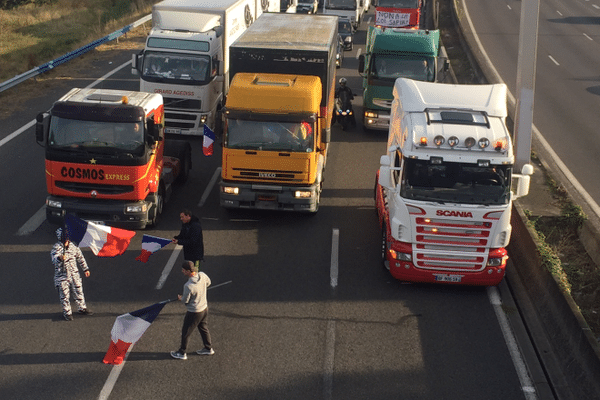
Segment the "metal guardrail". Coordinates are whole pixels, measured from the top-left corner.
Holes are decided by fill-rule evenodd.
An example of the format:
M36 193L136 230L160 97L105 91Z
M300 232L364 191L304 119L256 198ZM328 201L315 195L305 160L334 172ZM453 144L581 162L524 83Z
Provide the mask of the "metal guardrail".
M70 52L56 59L34 68L26 72L4 82L0 83L0 93L25 81L33 77L49 71L55 67L70 60L88 52L102 44L113 40L125 34L134 28L152 19L152 14L146 16L102 38L96 40L80 48Z

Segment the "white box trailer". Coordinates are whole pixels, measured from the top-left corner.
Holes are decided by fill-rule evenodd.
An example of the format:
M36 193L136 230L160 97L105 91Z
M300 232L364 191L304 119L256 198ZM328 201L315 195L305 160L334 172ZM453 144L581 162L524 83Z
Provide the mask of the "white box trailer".
M273 0L166 0L152 6L153 27L147 38L145 49L139 54L133 56L133 73L140 75L140 91L163 94L165 106L165 132L171 134L194 135L202 135L204 124L213 130L218 128L217 124L220 120L219 113L229 87L229 46L265 11L269 11Z

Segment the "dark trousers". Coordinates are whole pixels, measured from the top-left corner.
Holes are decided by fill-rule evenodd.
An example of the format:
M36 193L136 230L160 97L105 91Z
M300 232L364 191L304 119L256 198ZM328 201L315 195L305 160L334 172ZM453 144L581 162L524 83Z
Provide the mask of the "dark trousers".
M212 347L210 334L207 325L208 308L201 312L186 312L184 319L182 330L181 345L179 350L181 353L185 353L188 345L190 336L196 327L198 328L204 344L204 347L211 349Z

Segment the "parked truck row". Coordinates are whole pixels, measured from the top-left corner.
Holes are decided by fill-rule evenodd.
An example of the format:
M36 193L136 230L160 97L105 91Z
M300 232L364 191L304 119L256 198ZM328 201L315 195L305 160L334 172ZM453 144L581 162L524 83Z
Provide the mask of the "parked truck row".
M338 16L269 13L269 1L231 0L217 4L204 0L184 1L164 0L153 8L154 25L142 54L134 56L134 66L141 75L141 92L88 89L73 89L37 118L36 140L46 148L47 220L60 223L66 211L85 219L138 228L156 225L175 180L185 181L191 168L191 145L168 134L197 134L204 125L222 130L222 167L219 196L222 207L283 210L316 213L319 208L330 139L336 77L336 48L338 44ZM359 71L363 77L364 127L388 131L386 150L376 175L375 200L381 232L381 255L384 266L399 280L485 285L497 285L505 273L512 201L528 192L532 167L527 163L519 173L513 170L514 159L512 141L506 126L506 87L502 85L457 85L440 83L448 64L439 54L439 31L373 26L369 26L365 54L359 58ZM172 125L187 120L190 126ZM185 61L184 71L174 68Z

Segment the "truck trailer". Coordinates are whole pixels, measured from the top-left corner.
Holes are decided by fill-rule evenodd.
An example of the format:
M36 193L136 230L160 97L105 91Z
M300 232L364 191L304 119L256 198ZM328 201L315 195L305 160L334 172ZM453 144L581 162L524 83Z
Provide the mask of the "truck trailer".
M393 97L392 92L396 79L400 77L430 82L434 82L442 80L449 66L447 59L438 57L440 43L439 30L416 30L400 28L385 28L373 26L368 27L365 53L359 56L358 72L363 78L363 129L388 130L389 126L390 110Z
M244 32L263 11L279 10L279 3L275 1L247 0L165 0L154 5L152 11L153 27L147 38L144 50L139 54L133 54L132 73L140 76L140 91L163 94L165 106L165 131L169 134L194 135L202 136L204 124L213 130L218 130L217 124L220 120L220 113L229 85L228 60L230 44Z
M291 14L263 14L230 48L230 72L232 79L224 113L225 118L220 203L227 208L278 209L314 213L318 211L331 127L336 73L337 17L317 15Z
M48 196L46 200L46 215L49 222L61 225L66 212L83 219L135 229L156 225L161 215L164 203L170 198L174 181L186 181L191 167L191 147L188 141L165 139L163 126L164 110L162 96L158 94L116 90L84 89L74 88L54 103L49 112L37 114L36 140L45 147L45 170Z
M505 122L507 115L505 84L485 85L458 85L423 82L401 78L394 85L391 121L386 152L381 158L376 184L375 199L381 230L381 255L383 264L395 279L404 281L448 283L470 285L497 285L503 278L508 257L506 249L511 235L510 219L513 200L528 193L530 177L534 167L527 163L519 175L513 172L514 156L512 142Z

